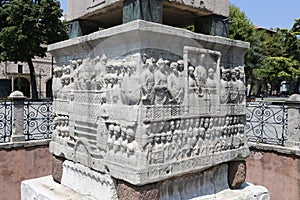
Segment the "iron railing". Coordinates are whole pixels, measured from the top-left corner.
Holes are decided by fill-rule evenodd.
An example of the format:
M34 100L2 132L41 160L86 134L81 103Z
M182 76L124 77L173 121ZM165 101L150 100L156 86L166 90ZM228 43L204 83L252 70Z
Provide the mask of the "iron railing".
M267 102L247 102L246 122L245 131L248 141L268 144L283 145L287 139L288 132L287 125L287 106L283 104L274 105ZM24 102L24 130L25 140L51 139L54 126L52 122L54 117L52 104L51 100L34 101L30 100ZM12 132L12 101L0 101L0 143L9 142Z
M12 105L11 101L1 100L0 103L0 143L7 142L9 141L11 136L12 130Z
M287 134L288 130L287 125L287 106L283 104L274 105L269 102L247 102L246 121L245 132L249 142L254 142L267 144L282 145L282 147L287 139Z
M29 140L50 139L52 136L53 128L53 121L54 115L52 111L53 111L52 102L51 100L41 100L39 101L25 101L24 104L24 130L25 140Z

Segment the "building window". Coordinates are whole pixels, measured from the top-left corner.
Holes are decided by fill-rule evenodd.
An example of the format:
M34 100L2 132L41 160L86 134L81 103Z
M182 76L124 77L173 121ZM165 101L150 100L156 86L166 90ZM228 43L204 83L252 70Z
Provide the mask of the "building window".
M18 68L18 73L21 74L23 73L23 65L20 65L19 63Z

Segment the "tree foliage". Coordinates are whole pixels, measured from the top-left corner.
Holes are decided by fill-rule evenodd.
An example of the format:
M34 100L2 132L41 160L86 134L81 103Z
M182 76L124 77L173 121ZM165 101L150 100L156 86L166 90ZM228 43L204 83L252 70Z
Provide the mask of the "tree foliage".
M63 22L59 19L62 15L62 11L60 8L60 3L55 0L0 0L0 55L0 61L27 62L30 70L32 90L32 98L36 98L38 97L37 93L35 75L32 59L36 56L41 57L45 57L47 49L46 45L63 40L67 38L66 28Z
M253 39L252 37L254 30L254 26L247 17L245 13L243 12L237 7L233 5L231 5L230 8L230 20L229 33L229 37L232 39L245 41L249 42Z
M280 84L279 84L282 80L289 81L292 87L291 93L299 93L298 89L300 73L300 41L299 37L300 33L299 31L300 19L296 19L294 24L291 29L282 29L278 28L273 34L266 35L263 40L261 40L262 47L262 51L264 55L264 58L262 62L260 67L254 70L254 74L258 77L272 83L274 89L279 90Z
M245 14L237 7L231 4L230 9L230 18L229 37L233 39L245 41L250 43L250 48L245 58L247 82L251 81L253 77L261 79L264 85L268 82L272 84L273 88L279 90L280 82L284 80L295 83L292 85L297 86L296 81L299 85L300 73L300 19L296 19L292 28L290 29L281 29L279 28L275 30L259 29L255 28Z

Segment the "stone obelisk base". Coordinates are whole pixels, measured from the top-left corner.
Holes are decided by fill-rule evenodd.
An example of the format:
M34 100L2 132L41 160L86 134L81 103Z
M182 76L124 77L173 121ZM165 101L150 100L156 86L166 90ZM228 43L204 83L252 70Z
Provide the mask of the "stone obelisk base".
M265 200L269 199L269 194L267 189L261 186L256 186L245 183L237 190L231 190L228 185L228 164L224 164L216 166L204 171L173 178L163 181L142 186L135 186L123 181L114 179L108 175L90 169L80 164L76 164L66 160L63 164L63 172L61 184L55 182L51 176L28 180L22 182L21 191L22 200L36 199L43 200L63 200L67 199L78 200L76 199L84 200L91 199L95 200L110 199L128 199L132 200L139 199L173 199L186 199L209 200L213 199L220 200Z

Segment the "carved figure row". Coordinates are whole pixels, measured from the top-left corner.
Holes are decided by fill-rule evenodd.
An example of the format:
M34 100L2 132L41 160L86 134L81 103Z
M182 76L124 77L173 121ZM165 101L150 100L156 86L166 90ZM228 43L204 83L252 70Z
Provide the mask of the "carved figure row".
M242 66L239 67L236 67L232 69L229 69L221 68L220 92L220 103L226 104L227 103L240 103L244 102L245 98L245 74Z
M152 133L163 132L179 130L185 130L189 128L198 128L196 129L202 128L204 129L222 127L228 127L232 125L243 124L244 124L246 118L242 115L236 115L234 116L227 116L205 117L199 117L183 119L172 120L168 121L152 122L151 125L147 125L147 133L148 135Z
M185 130L179 130L157 133L159 134L150 134L149 139L149 143L147 147L148 153L148 159L150 164L156 164L181 160L187 158L206 155L238 148L244 145L244 124L239 124L237 125L225 126L220 128L216 127L206 129L202 128L199 129L195 128L189 128Z
M68 116L58 115L56 116L55 116L53 121L54 127L54 129L56 136L64 138L68 138L70 136L69 133L69 118Z
M115 124L108 124L108 138L107 142L108 150L116 154L126 154L128 157L134 155L138 150L138 146L136 141L135 140L135 131L131 128L127 128L119 126L121 125Z
M53 88L54 97L57 98L60 91L83 90L101 90L106 92L107 103L116 104L125 104L134 105L141 102L145 105L154 105L179 104L183 103L185 84L188 84L189 94L195 94L200 97L217 94L220 89L220 97L209 97L211 98L219 98L221 103L243 103L245 95L245 78L244 71L242 66L229 69L221 68L221 80L216 80L216 71L218 68L215 62L210 63L205 66L201 62L194 66L189 63L188 70L188 79L184 78L184 64L183 60L172 61L150 57L145 54L142 58L142 62L137 61L131 62L127 62L125 58L122 62L109 64L106 56L104 55L100 58L99 56L94 59L74 60L70 60L70 65L62 67L58 67L54 68ZM201 61L206 54L200 54Z

